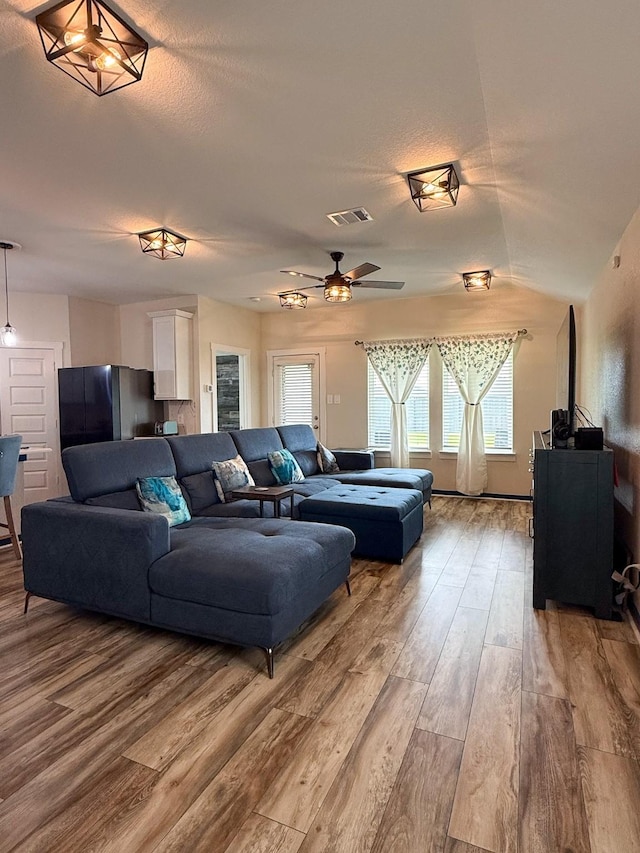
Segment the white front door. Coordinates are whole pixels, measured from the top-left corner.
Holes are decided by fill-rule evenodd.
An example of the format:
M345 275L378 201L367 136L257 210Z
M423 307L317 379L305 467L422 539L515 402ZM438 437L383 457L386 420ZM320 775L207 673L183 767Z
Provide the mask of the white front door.
M272 392L273 408L272 421L273 425L308 424L314 429L318 440L322 440L323 422L321 407L321 358L319 353L299 353L301 354L272 355Z
M0 431L4 434L21 434L24 446L52 448L49 452L31 453L22 465L24 480L24 503L27 504L57 496L61 493L59 466L59 449L56 356L61 359L62 346L54 344L40 348L20 347L0 347Z

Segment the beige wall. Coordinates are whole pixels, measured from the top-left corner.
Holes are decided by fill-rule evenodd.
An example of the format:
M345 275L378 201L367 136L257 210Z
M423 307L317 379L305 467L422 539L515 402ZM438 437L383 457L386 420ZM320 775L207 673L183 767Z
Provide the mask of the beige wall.
M176 308L194 313L193 328L193 375L192 402L169 402L165 404L165 417L172 419L182 419L187 432L206 432L212 429L212 395L204 390L204 385L213 383L212 372L211 343L250 350L250 355L253 425L259 425L261 397L260 388L260 317L258 313L200 296L182 297L123 305L119 308L121 363L134 367L153 369L153 348L152 321L147 312Z
M214 383L212 355L211 344L249 350L249 359L251 398L250 402L251 420L250 426L260 426L261 388L261 316L257 312L215 301L206 297L198 297L199 374L199 388L195 401L200 404L201 418L200 430L204 433L213 429L212 394L204 390L205 385Z
M117 306L101 302L75 297L69 297L69 321L71 344L71 360L73 366L79 366L121 363L120 348L119 311Z
M640 560L640 276L640 209L631 221L615 251L621 258L619 269L609 268L603 271L579 317L579 357L580 365L578 401L590 410L594 424L603 426L605 442L614 449L619 485L615 490L616 530L630 550L634 561ZM640 595L637 600L640 607Z
M69 300L67 296L50 294L20 293L10 293L10 319L13 326L17 329L18 337L17 346L22 342L63 342L63 364L67 366L71 365L69 310Z
M514 381L514 430L515 460L489 458L489 491L501 494L528 494L530 485L528 454L533 429L547 429L550 409L555 407L556 369L556 336L567 310L567 304L528 290L507 285L481 293L457 293L450 295L361 303L355 298L351 303L304 311L263 315L262 346L264 351L311 346L326 346L326 393L341 396L341 405L327 405L326 441L331 446L359 447L367 445L367 374L366 357L362 349L354 346L354 340L404 338L527 328L529 335L522 342L515 362ZM428 467L434 472L436 489L455 490L455 460L439 455L440 413L434 404L431 414L432 456L412 455L412 464ZM441 382L439 358L434 357L430 382ZM263 397L263 420L266 424L266 393ZM262 373L266 379L266 358Z

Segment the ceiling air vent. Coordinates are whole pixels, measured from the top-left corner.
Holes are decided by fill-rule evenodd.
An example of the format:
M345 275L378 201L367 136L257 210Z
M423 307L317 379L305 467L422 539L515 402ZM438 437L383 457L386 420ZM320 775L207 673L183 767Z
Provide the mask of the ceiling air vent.
M349 225L361 222L372 221L373 217L362 207L327 214L327 217L337 226Z

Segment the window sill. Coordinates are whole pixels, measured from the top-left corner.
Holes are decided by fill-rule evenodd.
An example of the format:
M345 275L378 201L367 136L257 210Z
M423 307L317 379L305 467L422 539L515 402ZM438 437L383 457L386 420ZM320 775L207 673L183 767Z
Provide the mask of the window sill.
M494 461L501 461L514 462L517 460L517 456L515 452L506 452L486 451L485 456ZM437 453L440 459L457 459L458 453L454 450L442 450Z
M433 454L431 450L410 450L410 457L417 457L432 458ZM383 455L390 456L390 449L368 448L368 449L373 451L377 455Z

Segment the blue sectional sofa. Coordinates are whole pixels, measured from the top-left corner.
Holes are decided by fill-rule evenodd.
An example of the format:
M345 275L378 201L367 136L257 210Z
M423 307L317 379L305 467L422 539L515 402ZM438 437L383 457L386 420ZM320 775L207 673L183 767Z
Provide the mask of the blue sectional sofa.
M258 485L275 483L265 455L287 444L306 473L304 482L293 484L295 492L294 517L300 519L300 503L335 490L332 505L340 504L340 478L370 477L373 485L362 489L360 503L397 505L405 513L408 500L411 520L394 547L406 551L422 532L422 501L431 497L431 472L398 471L396 490L389 472L385 488L375 484L379 476L369 453L336 453L340 466L357 465L357 470L327 476L318 472L313 433L309 427L281 428L103 443L66 448L62 457L71 496L24 507L22 513L23 565L27 603L31 594L157 626L242 646L257 645L266 650L269 674L273 675L273 649L296 630L335 589L348 581L352 553L360 533L362 510L350 512L345 504L358 505L358 488L347 487L348 499L330 524L259 517L257 501L220 502L210 464L242 455ZM164 516L142 511L135 488L137 480L146 477L176 477L193 517L189 522L170 528ZM374 537L379 515L366 530L365 539ZM348 525L358 517L355 537Z

